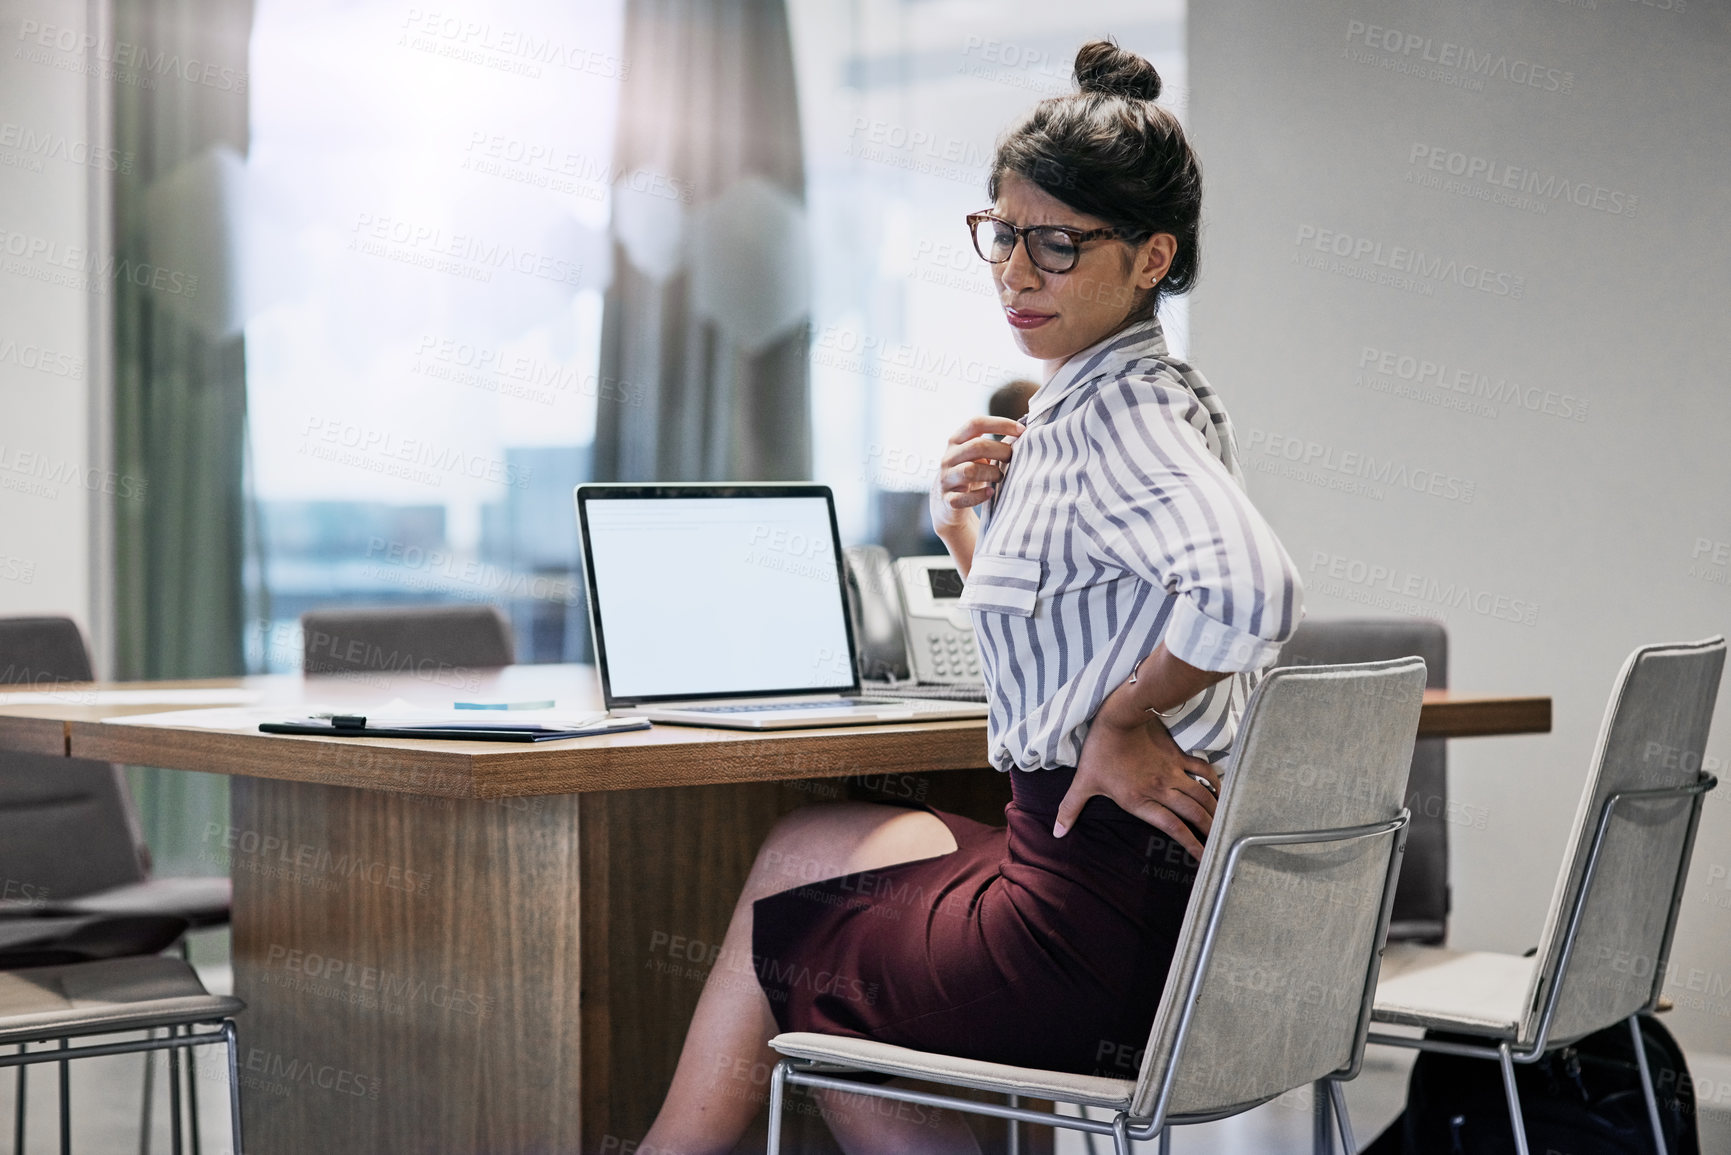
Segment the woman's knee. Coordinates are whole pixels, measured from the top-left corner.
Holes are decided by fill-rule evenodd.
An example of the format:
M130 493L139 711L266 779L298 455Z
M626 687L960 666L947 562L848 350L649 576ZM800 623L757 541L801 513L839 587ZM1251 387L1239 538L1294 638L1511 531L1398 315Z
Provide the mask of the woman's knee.
M853 850L878 825L894 816L890 808L868 803L809 804L782 816L761 845L752 873L774 890L849 873L847 863Z
M824 879L949 853L957 846L946 824L928 812L872 803L835 803L806 806L787 814L775 826L761 848L753 871L754 889L766 893Z

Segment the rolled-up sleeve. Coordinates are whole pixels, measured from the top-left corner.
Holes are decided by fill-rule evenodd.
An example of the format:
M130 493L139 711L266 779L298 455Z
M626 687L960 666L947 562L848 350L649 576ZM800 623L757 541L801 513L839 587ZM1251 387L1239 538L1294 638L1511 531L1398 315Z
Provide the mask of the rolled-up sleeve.
M1085 534L1105 561L1175 595L1161 638L1172 655L1200 669L1232 672L1258 670L1271 664L1302 618L1302 589L1297 570L1278 538L1208 443L1210 414L1190 390L1152 375L1128 374L1106 382L1088 407L1083 429L1088 441L1089 464L1082 472L1087 500L1078 511Z

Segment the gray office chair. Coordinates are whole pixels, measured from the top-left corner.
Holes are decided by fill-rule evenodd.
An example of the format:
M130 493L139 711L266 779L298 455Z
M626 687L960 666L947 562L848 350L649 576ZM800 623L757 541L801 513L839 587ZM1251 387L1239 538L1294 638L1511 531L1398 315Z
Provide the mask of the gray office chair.
M122 768L106 762L0 751L0 876L11 881L11 898L0 903L0 916L56 914L87 915L153 915L180 918L196 929L227 924L233 892L228 878L156 878L149 873L149 853ZM62 683L94 680L88 649L76 623L65 617L0 618L0 682L49 688Z
M509 621L497 607L489 605L430 605L405 607L331 608L310 611L302 615L304 674L370 672L435 673L441 670L498 668L515 663L514 643Z
M1358 1073L1406 825L1402 803L1426 678L1422 660L1411 658L1392 662L1272 670L1248 705L1140 1070L1135 1080L1020 1068L816 1033L787 1033L770 1040L784 1057L772 1074L769 1154L780 1149L780 1119L788 1086L823 1088L1113 1136L1118 1155L1130 1155L1130 1140L1160 1135L1162 1151L1169 1149L1168 1125L1212 1121L1258 1106L1297 1086L1325 1080L1338 1108L1342 1098L1338 1082ZM845 1075L872 1071L1007 1095L1005 1105L852 1080ZM1112 1122L1022 1108L1022 1096L1111 1110ZM1337 1113L1347 1151L1356 1151L1344 1110ZM1283 982L1246 981L1268 968L1279 972Z
M1406 804L1412 815L1389 931L1389 940L1439 944L1445 941L1450 908L1447 768L1446 739L1422 738L1416 741L1408 782ZM1342 619L1306 619L1280 651L1277 667L1383 661L1414 654L1424 659L1427 671L1426 689L1448 687L1448 635L1442 622L1413 618L1346 618Z
M155 953L165 947L146 932L135 952L120 948L120 928L162 926L161 919L179 920L184 930L226 926L230 918L233 885L228 877L152 877L149 852L122 767L107 762L0 751L0 877L10 880L11 899L0 902L0 917L74 916L67 926L88 926L92 917L107 928L114 946L108 954ZM94 681L93 667L83 634L70 618L51 617L0 618L0 681L47 689L59 684ZM141 1129L148 1133L153 1069L146 1060ZM188 1091L196 1115L196 1088L189 1082ZM200 1140L195 1126L192 1143L196 1154ZM24 1071L19 1069L19 1093L22 1100Z
M242 1138L234 1016L245 1007L239 999L209 995L188 963L176 958L137 956L67 965L0 970L0 1045L15 1044L17 1053L0 1055L0 1066L20 1069L20 1092L14 1126L14 1151L22 1155L24 1138L23 1071L31 1065L53 1062L59 1066L60 1151L70 1153L69 1062L79 1058L163 1050L169 1051L171 1081L177 1081L179 1051L220 1042L227 1050L231 1121L234 1155L242 1155ZM73 1039L145 1030L145 1038L72 1046ZM176 1152L181 1147L177 1087L171 1133ZM53 1050L30 1051L30 1047L57 1043ZM195 1078L189 1058L188 1083Z
M1390 948L1373 1009L1374 1020L1479 1037L1482 1046L1374 1033L1373 1042L1499 1061L1518 1151L1528 1153L1512 1063L1534 1063L1549 1051L1624 1020L1629 1023L1657 1151L1666 1151L1657 1103L1636 1017L1657 1005L1704 797L1717 783L1701 766L1725 658L1723 636L1694 643L1642 647L1627 659L1614 686L1536 954L1531 957L1411 946Z
M86 962L157 954L183 939L189 925L184 919L160 916L45 916L39 917L0 919L0 971L28 968L62 966ZM18 1065L15 1084L14 1155L23 1155L26 1120L27 1080L25 1065ZM171 1078L174 1093L172 1121L178 1135L178 1083ZM150 1097L149 1067L147 1058L145 1089L146 1104ZM141 1130L148 1135L148 1110L141 1115ZM190 1088L195 1116L197 1095Z

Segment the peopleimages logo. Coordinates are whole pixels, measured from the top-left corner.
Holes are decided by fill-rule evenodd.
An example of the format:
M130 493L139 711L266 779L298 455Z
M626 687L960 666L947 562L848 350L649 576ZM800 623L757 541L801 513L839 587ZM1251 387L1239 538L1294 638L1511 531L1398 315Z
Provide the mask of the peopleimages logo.
M1384 53L1387 64L1401 63L1423 75L1425 66L1433 66L1436 73L1431 79L1476 81L1480 87L1484 81L1497 80L1545 91L1566 94L1573 93L1574 73L1494 52L1480 52L1472 47L1446 40L1357 20L1349 20L1346 32L1348 57L1366 63L1385 63L1374 58L1366 59L1351 55L1355 49L1369 48Z
M1312 550L1309 568L1312 576L1306 583L1307 589L1371 607L1403 613L1433 614L1441 610L1462 609L1484 617L1534 627L1540 607L1535 602L1456 581L1449 581L1322 550Z
M19 232L0 224L0 271L45 283L92 293L105 292L105 281L122 282L193 300L200 284L197 276L111 254L105 255L38 235Z
M1435 283L1454 283L1461 287L1511 299L1524 299L1526 277L1415 248L1302 223L1295 236L1295 261L1307 266L1433 296ZM1313 258L1305 249L1323 256ZM1327 262L1328 255L1340 260Z
M129 151L124 154L115 149L92 145L87 141L46 130L39 131L10 121L0 122L0 148L15 150L17 154L38 162L44 159L54 159L75 166L131 175L135 155ZM39 162L31 171L42 171Z
M469 234L451 233L432 225L363 212L359 213L347 246L351 250L417 265L436 271L456 273L480 281L491 281L491 270L503 269L568 285L581 285L582 264L555 255L543 254Z
M1383 392L1395 391L1365 380L1365 373L1422 388L1432 388L1475 401L1521 409L1576 422L1586 422L1589 410L1589 400L1574 395L1523 385L1506 377L1494 378L1485 373L1410 354L1367 345L1362 347L1358 362L1360 373L1355 383ZM1493 410L1485 415L1494 417L1497 413Z
M0 340L0 365L12 364L54 376L81 380L85 375L85 359L69 353L55 351L32 343L20 344L16 339L4 338Z
M1521 208L1547 211L1551 203L1566 203L1609 215L1634 217L1640 204L1638 196L1583 180L1572 180L1563 176L1433 144L1415 143L1409 150L1407 182L1426 184L1449 192ZM1445 174L1457 180L1425 179L1429 173Z
M521 489L526 486L533 468L419 438L401 437L396 431L360 426L349 422L308 417L299 454L437 485L448 475L495 483Z
M1476 492L1476 482L1432 469L1409 466L1406 462L1353 450L1345 450L1317 441L1275 433L1254 427L1249 430L1247 446L1249 452L1292 463L1302 468L1366 483L1362 486L1328 485L1327 488L1345 488L1381 499L1383 487L1403 489L1468 504L1473 502Z
M24 19L19 24L17 40L36 49L51 49L74 57L83 56L116 69L162 78L173 77L220 91L245 94L248 83L247 73L227 65L159 50L153 54L148 46L110 39L73 28ZM61 63L33 56L34 63ZM74 67L68 71L88 71Z
M820 327L811 325L812 359L815 365L859 374L932 392L947 384L965 383L971 385L995 384L1014 375L1010 367L974 358L964 358L952 352L911 343L897 342L834 325Z
M402 22L398 44L415 50L535 78L542 76L540 65L551 65L603 79L626 80L629 63L618 57L530 30L471 20L447 13L410 7Z
M1731 541L1715 540L1705 537L1698 537L1695 542L1688 574L1713 584L1731 585Z

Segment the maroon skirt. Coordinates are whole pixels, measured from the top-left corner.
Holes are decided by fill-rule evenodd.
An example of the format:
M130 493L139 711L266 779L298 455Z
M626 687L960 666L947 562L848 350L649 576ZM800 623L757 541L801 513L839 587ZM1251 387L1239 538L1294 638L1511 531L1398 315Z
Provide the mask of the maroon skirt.
M808 883L755 901L752 961L780 1030L831 1033L1004 1064L1134 1079L1165 982L1197 867L1180 845L1102 796L1090 799L1077 823L1063 839L1052 838L1051 828L1073 770L1011 771L1013 801L1006 808L1007 827L994 827L934 809L959 846L948 855Z

